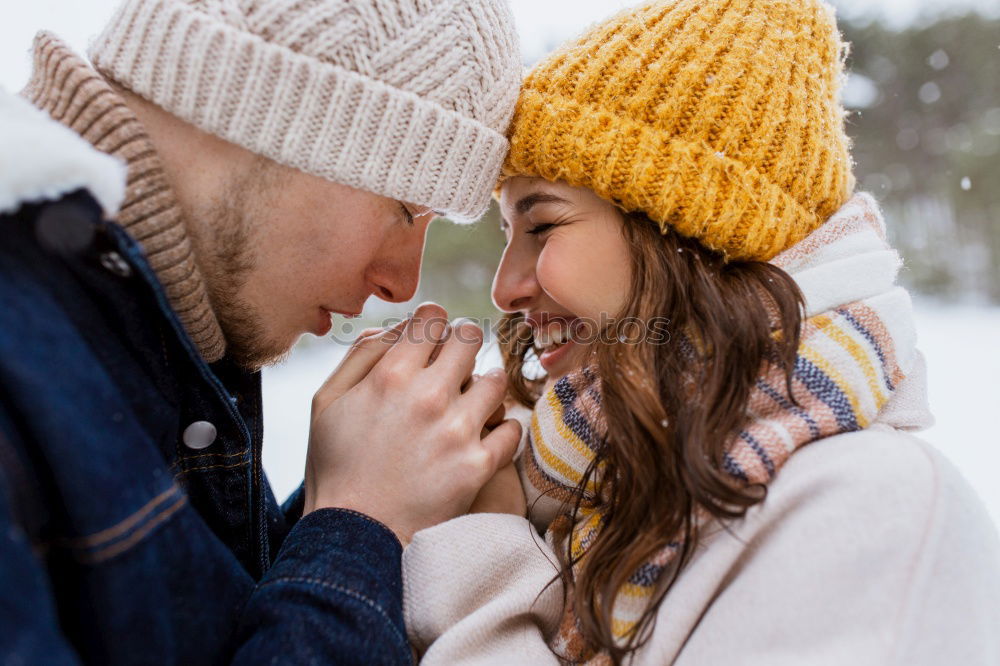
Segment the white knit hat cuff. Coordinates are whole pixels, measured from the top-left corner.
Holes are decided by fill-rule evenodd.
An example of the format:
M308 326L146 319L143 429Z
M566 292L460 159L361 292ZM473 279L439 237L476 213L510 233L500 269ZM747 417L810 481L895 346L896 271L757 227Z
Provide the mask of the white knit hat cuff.
M459 221L475 220L485 212L509 145L505 137L490 127L409 92L269 42L174 0L127 0L90 49L90 56L97 70L128 89L203 130L286 165L349 186L440 211Z

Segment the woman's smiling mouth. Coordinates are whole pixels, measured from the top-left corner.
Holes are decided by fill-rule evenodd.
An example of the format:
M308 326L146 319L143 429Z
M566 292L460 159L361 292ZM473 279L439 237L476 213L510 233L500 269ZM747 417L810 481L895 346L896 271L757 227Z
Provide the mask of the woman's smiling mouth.
M579 346L574 336L578 319L574 317L556 316L541 313L528 315L526 318L533 331L534 344L541 365L550 376L570 370L571 353Z

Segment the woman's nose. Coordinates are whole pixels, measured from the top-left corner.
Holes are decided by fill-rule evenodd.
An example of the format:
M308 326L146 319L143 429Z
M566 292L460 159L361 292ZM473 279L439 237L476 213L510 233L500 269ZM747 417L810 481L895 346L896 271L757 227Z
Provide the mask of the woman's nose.
M514 245L509 245L505 250L495 276L492 289L493 301L497 308L507 313L530 309L533 303L537 298L541 291L536 278L534 257L527 253L520 250Z

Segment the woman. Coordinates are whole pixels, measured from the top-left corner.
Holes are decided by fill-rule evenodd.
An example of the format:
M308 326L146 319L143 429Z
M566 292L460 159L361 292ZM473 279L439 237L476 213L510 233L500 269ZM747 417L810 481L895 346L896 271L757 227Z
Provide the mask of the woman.
M908 294L893 283L901 261L886 243L882 218L869 195L855 194L838 92L844 51L830 9L815 0L683 0L649 3L615 16L539 64L527 77L518 106L500 199L507 245L494 285L494 302L509 314L501 330L515 399L534 409L519 469L528 503L498 480L470 515L417 534L403 558L410 637L426 663L843 664L1000 664L1000 547L985 512L958 474L927 445L905 433L930 423Z

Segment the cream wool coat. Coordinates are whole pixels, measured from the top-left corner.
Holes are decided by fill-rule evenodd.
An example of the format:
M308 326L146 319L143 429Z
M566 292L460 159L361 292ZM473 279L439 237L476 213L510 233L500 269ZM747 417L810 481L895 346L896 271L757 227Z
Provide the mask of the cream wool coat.
M929 425L922 368L909 376L872 428L817 441L794 453L770 486L767 499L726 530L716 529L704 541L660 607L650 642L635 654L634 664L694 666L931 665L995 666L1000 664L1000 540L983 506L956 469L928 444L906 432ZM562 586L545 587L556 574L555 555L527 520L511 515L485 514L462 517L416 534L404 555L405 614L410 638L428 666L466 664L526 665L560 663L546 646L561 617Z

